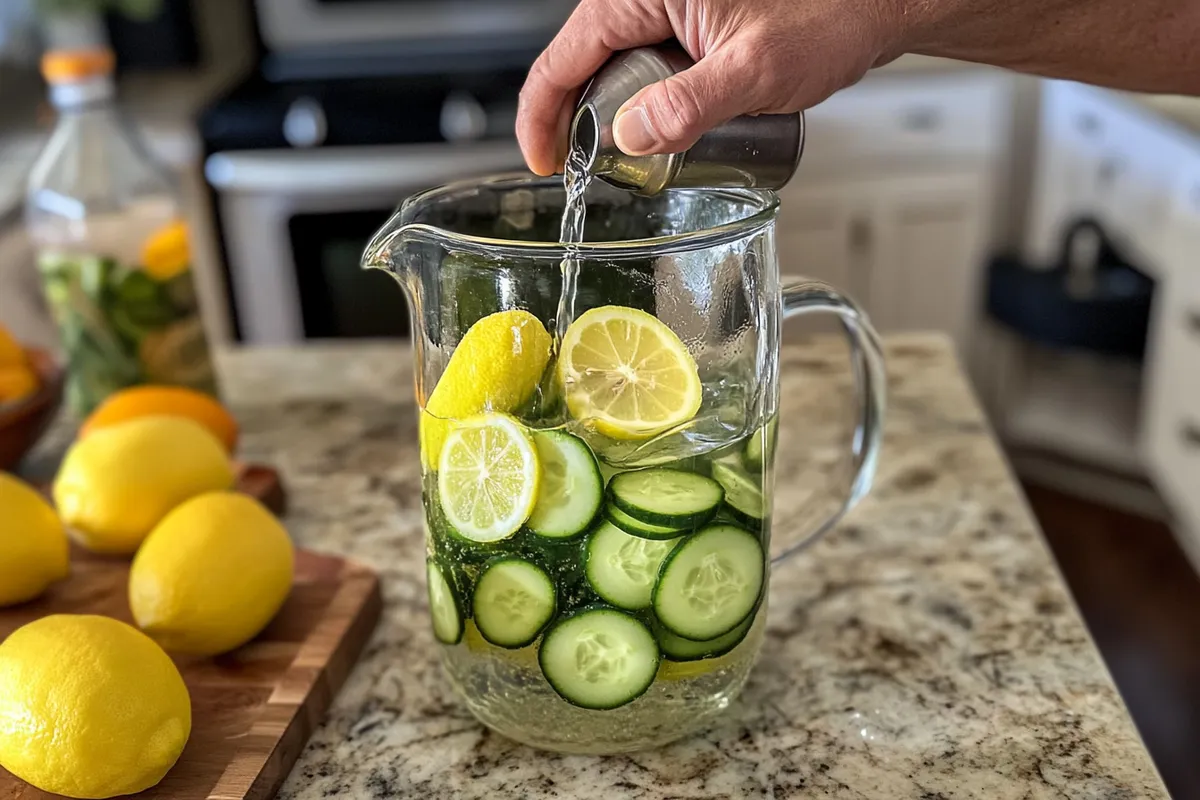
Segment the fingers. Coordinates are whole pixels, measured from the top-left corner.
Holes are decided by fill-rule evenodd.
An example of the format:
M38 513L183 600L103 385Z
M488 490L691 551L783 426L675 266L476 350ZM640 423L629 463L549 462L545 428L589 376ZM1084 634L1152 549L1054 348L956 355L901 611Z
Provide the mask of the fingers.
M687 70L643 89L627 101L617 113L613 131L616 145L629 155L680 152L690 147L707 131L741 114L757 110L758 81L753 65L731 48L711 53Z
M671 29L660 0L583 0L548 47L533 64L520 95L516 129L518 141L527 164L535 174L552 175L565 160L567 132L580 89L615 51L660 42L671 36Z

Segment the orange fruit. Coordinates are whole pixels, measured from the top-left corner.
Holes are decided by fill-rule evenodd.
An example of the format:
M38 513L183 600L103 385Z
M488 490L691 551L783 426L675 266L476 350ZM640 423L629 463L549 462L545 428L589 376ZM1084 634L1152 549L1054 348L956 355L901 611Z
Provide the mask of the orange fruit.
M0 403L19 401L35 393L39 386L38 376L27 364L21 362L10 365L0 364Z
M27 359L20 344L4 326L0 324L0 367L23 365Z
M229 453L235 452L238 435L238 425L230 412L213 397L198 391L182 387L159 385L144 385L125 389L112 394L84 421L79 434L81 438L101 428L147 416L174 416L187 418L203 426L219 439Z

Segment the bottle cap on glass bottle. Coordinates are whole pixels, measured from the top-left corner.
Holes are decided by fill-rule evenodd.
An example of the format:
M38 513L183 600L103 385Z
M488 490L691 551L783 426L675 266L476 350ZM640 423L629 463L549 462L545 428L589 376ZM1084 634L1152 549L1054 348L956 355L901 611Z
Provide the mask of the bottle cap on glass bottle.
M50 87L50 98L56 107L74 106L93 101L107 99L113 94L112 76L115 66L115 57L111 50L103 48L68 50L51 50L44 55L41 64L42 75Z

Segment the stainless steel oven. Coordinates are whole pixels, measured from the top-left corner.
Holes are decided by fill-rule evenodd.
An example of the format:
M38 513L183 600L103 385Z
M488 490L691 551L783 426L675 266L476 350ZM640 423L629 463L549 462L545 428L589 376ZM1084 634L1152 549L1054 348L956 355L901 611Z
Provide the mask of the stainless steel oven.
M573 4L573 0L256 0L257 23L265 48L258 70L204 108L198 121L205 154L205 170L234 340L250 344L279 344L319 338L408 335L405 304L394 281L383 273L361 271L358 262L368 238L407 195L450 180L524 168L513 130L519 92L530 64Z
M327 74L366 67L392 70L392 59L444 54L450 48L467 58L481 50L545 43L562 24L577 0L254 0L260 38L268 54L264 64L268 74L291 78L318 69Z
M210 155L205 172L214 194L237 340L246 344L281 344L313 339L357 337L403 337L408 335L407 308L398 286L386 273L360 270L359 261L365 243L403 198L419 190L459 178L520 169L523 163L514 140L307 150L244 151Z

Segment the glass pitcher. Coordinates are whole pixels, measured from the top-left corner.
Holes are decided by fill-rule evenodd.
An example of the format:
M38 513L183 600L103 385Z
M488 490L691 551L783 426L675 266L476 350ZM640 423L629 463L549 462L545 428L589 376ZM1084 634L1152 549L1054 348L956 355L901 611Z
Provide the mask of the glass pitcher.
M875 471L885 402L884 367L877 336L858 307L829 287L809 280L781 287L775 248L776 195L748 190L676 190L644 198L595 182L588 188L584 244L565 246L557 241L566 195L560 179L503 176L433 189L409 198L367 246L363 266L389 270L401 284L411 308L422 461L430 613L451 684L477 718L510 738L544 749L578 753L616 753L654 747L696 731L729 705L747 679L763 638L770 566L815 540L868 492ZM816 312L835 314L850 339L858 417L835 513L809 530L771 536L772 470L778 407L781 319ZM576 274L574 297L562 302L563 276Z

